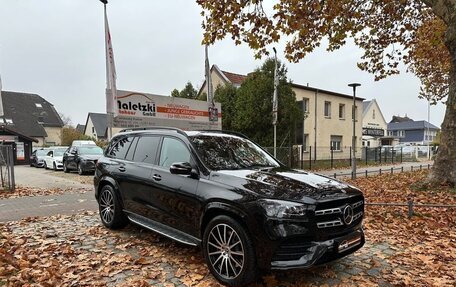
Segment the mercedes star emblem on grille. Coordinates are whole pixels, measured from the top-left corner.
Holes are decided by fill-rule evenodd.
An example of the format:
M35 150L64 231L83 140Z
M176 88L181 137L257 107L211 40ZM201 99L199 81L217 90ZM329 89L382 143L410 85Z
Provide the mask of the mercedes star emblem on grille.
M344 208L343 215L343 220L347 226L348 225L351 224L353 220L353 208L349 205L348 205Z

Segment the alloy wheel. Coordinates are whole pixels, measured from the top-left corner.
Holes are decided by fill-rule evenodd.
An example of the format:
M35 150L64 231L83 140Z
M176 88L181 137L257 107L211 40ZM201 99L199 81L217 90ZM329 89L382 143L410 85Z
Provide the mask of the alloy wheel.
M101 217L104 222L108 224L111 223L114 217L114 209L115 211L114 202L114 197L111 191L107 189L104 189L101 194L100 197L100 209Z
M233 228L226 224L222 223L214 226L210 232L207 241L207 253L213 268L221 277L228 279L234 279L242 272L244 265L244 247L239 235Z

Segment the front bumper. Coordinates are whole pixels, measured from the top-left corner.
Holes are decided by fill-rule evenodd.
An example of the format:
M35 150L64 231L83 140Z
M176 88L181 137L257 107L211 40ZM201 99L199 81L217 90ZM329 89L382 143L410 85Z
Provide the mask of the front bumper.
M365 241L364 233L362 228L345 235L324 241L312 241L308 242L296 240L288 243L284 242L275 250L274 256L271 262L270 268L274 270L284 270L302 268L307 268L316 265L321 264L341 258L354 252L359 249L364 245Z
M95 170L96 165L96 161L92 161L86 160L88 161L80 161L80 163L79 163L81 167L84 172L94 172Z

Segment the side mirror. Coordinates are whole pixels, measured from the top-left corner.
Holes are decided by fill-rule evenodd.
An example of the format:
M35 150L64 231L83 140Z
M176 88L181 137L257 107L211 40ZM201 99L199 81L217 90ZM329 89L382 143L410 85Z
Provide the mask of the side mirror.
M72 155L76 155L78 153L76 152L78 151L74 150L70 152Z
M191 175L193 169L190 163L186 162L175 162L177 163L173 163L170 167L170 172L173 174L187 175Z

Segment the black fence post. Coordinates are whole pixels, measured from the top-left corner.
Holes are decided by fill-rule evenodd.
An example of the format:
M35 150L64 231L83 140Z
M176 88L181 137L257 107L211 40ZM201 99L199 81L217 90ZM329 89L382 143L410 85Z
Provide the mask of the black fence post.
M313 169L312 168L312 146L309 146L309 170Z
M350 145L350 158L349 156L350 162L350 166L352 166L352 148Z
M402 165L401 170L402 174L404 171L404 167Z
M420 163L420 170L422 170L422 165Z
M330 148L330 156L331 168L333 168L333 152L334 152L332 148Z
M403 163L403 147L401 147L401 153L400 158L400 162Z
M407 203L408 207L408 218L411 218L412 217L414 213L413 208L413 200L411 200L409 199Z
M379 171L379 175L382 175L382 169L380 167Z
M413 171L413 166L411 166L411 171Z
M392 166L391 169L391 174L393 174L394 170Z
M368 175L368 170L366 168L365 172L365 176L367 179Z

